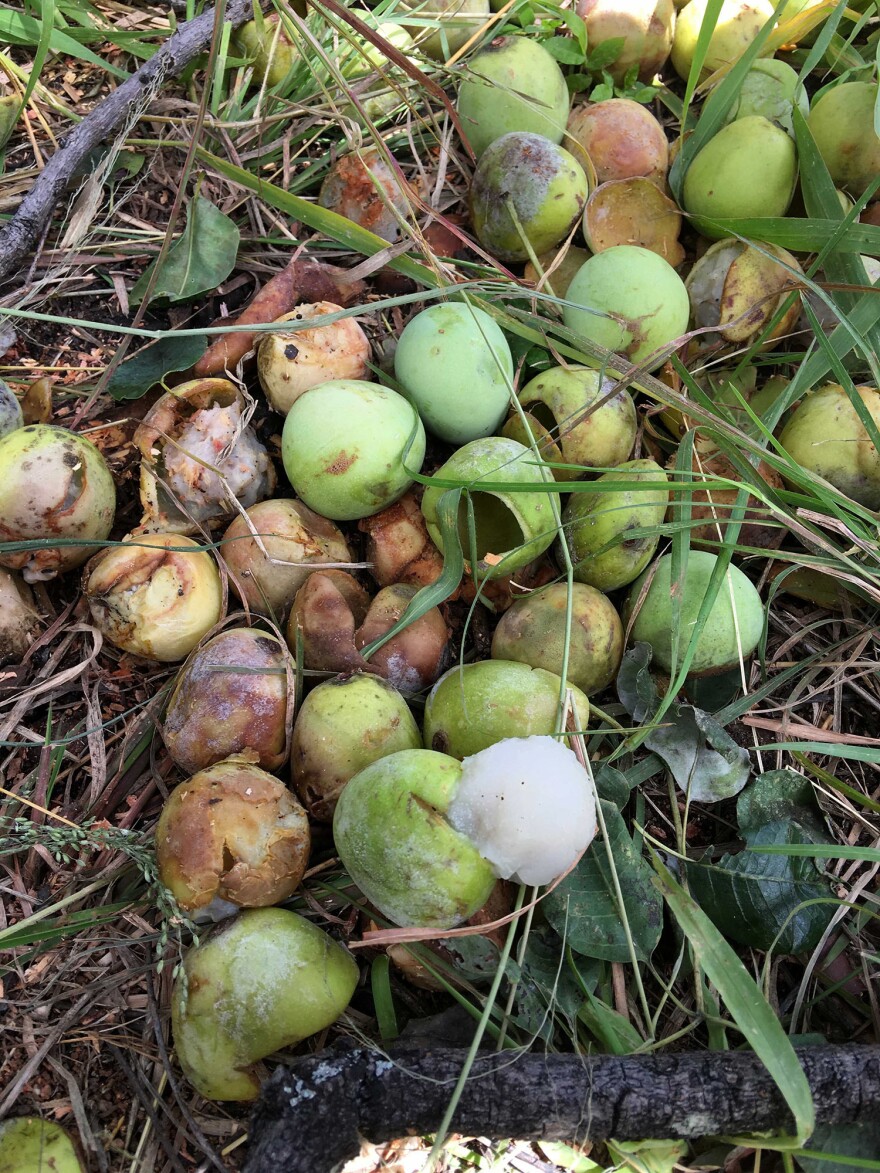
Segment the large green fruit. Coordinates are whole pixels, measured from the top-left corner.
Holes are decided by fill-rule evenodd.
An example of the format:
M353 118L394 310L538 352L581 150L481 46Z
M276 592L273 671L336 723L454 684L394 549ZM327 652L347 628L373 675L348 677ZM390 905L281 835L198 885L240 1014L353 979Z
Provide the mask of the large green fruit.
M53 1121L34 1117L21 1116L6 1119L0 1125L0 1173L84 1173L85 1167L80 1160L73 1140L61 1126Z
M529 260L530 251L539 254L547 251L562 240L582 211L588 194L588 182L584 170L572 155L543 136L526 132L511 132L495 140L484 152L473 178L470 194L470 209L474 230L481 244L505 264Z
M582 267L569 286L567 300L576 304L564 307L564 324L582 337L626 357L634 364L647 364L647 369L652 370L661 364L666 356L663 349L686 332L690 310L688 296L683 282L670 264L655 252L636 246L618 245L591 257Z
M491 435L500 425L508 406L513 377L513 362L506 338L494 320L482 310L463 303L450 302L432 306L415 315L403 330L395 354L395 374L404 392L415 406L427 428L446 442L456 445Z
M478 159L492 142L511 131L526 131L536 133L557 144L562 141L570 102L568 89L562 72L555 59L538 42L522 36L498 36L468 61L469 72L461 83L458 96L458 110L464 132Z
M750 45L763 26L773 17L774 5L767 0L724 0L710 40L701 75L705 77L722 67L736 62ZM699 34L706 18L708 0L691 0L678 14L671 53L672 64L681 78L687 80L691 67ZM767 48L762 55L769 56L771 51Z
M633 642L647 642L653 648L653 663L667 671L673 670L673 627L675 608L679 608L678 664L688 646L717 561L717 555L704 551L690 550L682 580L674 582L672 578L672 555L664 555L633 584L627 600L627 610L633 612L649 579L650 585L632 624L630 635ZM743 572L731 565L727 569L698 638L689 671L692 676L716 674L729 670L753 653L761 637L764 621L764 608L757 590Z
M457 666L446 672L434 686L425 702L424 743L430 748L457 758L464 758L506 738L536 735L550 735L556 732L561 681L557 674L519 662L493 659ZM589 715L589 700L578 687L570 685L574 698L574 719L578 729L586 729Z
M315 925L295 913L281 908L247 910L188 953L172 994L172 1026L177 1057L189 1081L207 1099L248 1101L256 1098L261 1087L255 1064L275 1051L292 1046L332 1024L346 1008L357 984L358 968L350 953Z
M563 530L577 580L606 592L627 585L641 573L653 557L659 542L659 533L648 533L638 537L627 537L633 530L652 530L662 524L669 502L668 479L662 468L650 458L627 462L598 478L594 485L598 487L617 482L645 482L646 488L572 493L563 515Z
M835 183L858 198L875 180L880 169L880 141L875 128L875 110L878 93L878 82L844 82L823 93L814 106L809 117L808 124L825 163Z
M697 154L686 172L683 188L683 206L695 219L695 225L701 233L712 238L724 236L723 231L706 225L702 218L749 217L782 217L787 212L794 192L797 173L797 155L793 139L784 131L761 115L749 115L724 126Z

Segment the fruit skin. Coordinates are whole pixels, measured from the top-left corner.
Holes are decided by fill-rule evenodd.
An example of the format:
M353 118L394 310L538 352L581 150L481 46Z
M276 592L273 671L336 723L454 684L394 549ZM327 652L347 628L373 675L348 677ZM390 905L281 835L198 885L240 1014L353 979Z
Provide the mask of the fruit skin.
M566 144L572 137L591 159L596 171L598 183L634 177L646 177L662 187L665 183L669 162L668 142L662 126L646 107L630 99L612 98L600 102L578 105L568 118Z
M630 530L656 527L662 524L669 501L668 478L662 468L650 458L627 462L597 478L596 485L618 482L644 482L657 486L651 490L621 489L608 492L583 492L573 493L563 513L563 532L574 567L574 579L605 592L613 591L632 582L650 562L659 544L659 535L627 539L624 535ZM606 551L602 548L617 538L622 540Z
M262 16L264 27L261 32L256 21L246 22L232 35L238 52L252 60L254 80L258 83L264 82L269 88L273 88L285 80L300 52L289 39L283 24L276 37L276 29L280 19L277 12Z
M478 308L457 301L432 306L416 314L406 325L400 336L394 359L395 375L408 399L413 403L428 430L446 442L458 446L472 440L491 435L501 423L509 402L513 377L513 362L509 346L501 329L489 315Z
M394 924L449 928L467 919L486 902L496 882L495 872L470 840L449 825L444 817L461 776L461 765L448 756L428 750L410 749L383 758L354 776L340 797L332 825L336 849L349 874L367 898Z
M524 280L534 283L543 292L552 292L556 297L565 298L571 281L581 266L592 254L587 250L571 245L566 247L565 254L551 273L547 273L556 260L558 253L554 250L538 255L537 259L540 264L543 277L539 277L537 270L530 260L524 268Z
M17 575L0 568L0 665L21 659L30 647L39 623L39 615L35 607L31 590Z
M642 81L650 81L666 62L672 48L675 11L673 0L579 0L576 11L586 24L588 42L592 48L607 40L624 37L624 44L615 61L606 68L616 82L622 82L628 71L635 66Z
M669 263L654 252L637 246L618 245L591 257L582 267L569 286L567 300L576 306L565 305L563 313L565 325L582 337L624 356L637 365L648 364L646 369L653 370L662 363L665 357L662 353L650 361L649 356L680 337L687 329L690 307L684 283ZM623 322L602 315L602 311L622 317Z
M701 74L702 79L724 66L737 61L765 24L773 17L774 5L767 0L724 0L715 28L712 34ZM687 81L701 27L705 18L708 0L691 0L678 14L671 53L672 64L681 78ZM770 56L771 50L764 48L761 56ZM751 171L753 176L760 171Z
M21 1116L6 1119L0 1123L0 1173L85 1173L85 1166L80 1159L76 1143L58 1123L36 1117Z
M725 117L727 122L751 115L762 115L778 125L788 133L793 136L792 110L795 104L806 119L809 113L809 98L794 69L786 63L774 58L766 58L755 62L745 76L739 94Z
M718 543L732 512L738 496L738 490L712 487L712 478L722 478L741 484L741 473L721 450L703 449L698 441L692 452L692 468L695 480L706 478L710 483L707 488L694 491L689 497L691 503L690 518L692 522L704 519L706 524L695 526L689 530L692 543ZM769 549L779 546L787 531L780 525L768 521L768 510L756 497L749 495L748 507L737 538L738 545ZM772 490L782 489L782 477L769 465L762 460L755 471ZM674 455L669 462L670 469L676 466Z
M468 489L474 512L478 565L470 570L489 576L508 574L523 567L543 553L551 544L555 533L550 497L544 487L551 478L548 470L538 464L533 452L517 441L501 437L488 437L467 444L457 450L436 473L437 478L458 481ZM446 488L428 486L423 496L422 509L430 536L442 551L442 534L439 526L438 507ZM467 501L463 492L458 511L458 530L466 560L471 557ZM479 483L483 479L494 482L501 481L532 485L535 492L507 492L481 489Z
M556 583L537 591L518 601L503 615L494 633L491 655L495 659L519 662L560 674L568 625L566 619L569 589L567 583ZM567 678L588 696L601 691L615 678L623 654L624 634L619 615L605 595L587 585L575 582L572 588L572 619Z
M288 751L288 722L292 720L295 687L292 659L275 635L253 628L234 628L222 632L193 652L178 674L160 730L164 743L176 765L191 775L244 750L252 751L262 769L273 771L285 763Z
M559 144L562 140L569 109L570 99L564 76L554 57L537 42L522 36L498 36L468 60L469 71L460 84L457 106L462 128L478 159L490 144L505 134L515 131L533 132Z
M528 260L529 252L508 206L512 205L524 235L536 255L545 252L561 241L582 211L588 192L588 181L583 168L571 154L543 136L526 132L511 132L495 140L483 153L473 178L469 199L472 223L479 242L505 264Z
M555 673L514 661L492 659L452 667L440 678L429 694L425 705L424 742L427 747L459 759L472 755L505 738L529 736L535 734L551 735L556 732L562 679ZM580 689L570 684L574 698L573 715L577 729L586 729L589 715L589 701Z
M176 981L172 997L172 1025L176 1052L187 1079L207 1099L250 1101L259 1095L260 1081L253 1065L276 1050L292 1046L333 1023L346 1008L358 981L358 967L351 954L319 928L291 911L278 908L248 910L186 954L183 973Z
M21 572L26 582L45 581L80 565L94 553L94 546L108 538L115 515L115 482L99 449L86 438L60 427L38 424L17 428L0 438L0 543L57 538L80 539L93 545L44 547L12 553L0 553L0 565Z
M397 751L420 748L421 742L419 729L402 695L383 679L369 674L355 673L324 682L310 692L301 706L294 729L291 757L292 785L312 818L327 822L331 821L339 797L350 780L368 765Z
M24 419L22 409L18 399L6 383L0 378L0 439L15 430L24 426Z
M409 211L409 191L376 148L371 148L342 156L333 163L319 190L318 203L392 243L397 241L401 234L401 218L405 219Z
M878 90L878 82L845 82L822 94L814 104L808 120L808 125L826 165L836 185L858 198L873 182L880 168L880 139L874 129L874 111Z
M445 61L466 43L485 24L489 11L489 0L426 0L406 0L397 11L403 15L410 9L423 23L406 26L421 52L439 61ZM439 26L436 30L429 27L429 21L437 21Z
M723 231L707 225L702 218L785 216L791 202L797 175L797 157L795 145L787 133L762 116L752 115L727 124L698 152L686 172L683 187L683 206L694 218L694 225L704 235L714 239L723 236ZM761 183L755 183L755 175L761 175Z
M282 458L287 476L299 496L318 513L333 520L356 520L380 511L403 495L413 481L403 464L417 472L421 470L426 444L424 428L413 406L405 398L385 387L357 380L335 380L311 389L294 403L286 419L282 436Z
M810 394L796 407L779 437L780 444L801 467L823 478L845 495L870 509L880 509L880 457L844 388L836 384L829 384ZM880 391L865 386L855 388L876 425L880 428Z
M680 599L679 640L679 662L688 645L717 560L716 554L691 549L681 584L672 582L672 555L664 555L634 583L628 596L626 610L630 614L637 605L642 590L650 580L650 584L629 631L632 642L647 642L653 648L653 663L667 671L672 671L672 629L674 600ZM743 658L749 657L757 646L763 630L764 608L757 591L748 578L735 566L729 565L698 640L689 671L690 676L712 675L726 671L740 662L740 650Z

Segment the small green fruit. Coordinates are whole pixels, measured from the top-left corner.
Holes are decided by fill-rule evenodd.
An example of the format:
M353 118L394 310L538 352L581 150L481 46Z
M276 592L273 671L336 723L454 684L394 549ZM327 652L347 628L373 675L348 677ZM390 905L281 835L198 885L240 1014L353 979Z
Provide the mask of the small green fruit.
M650 583L631 627L632 642L647 642L653 648L653 663L667 671L673 670L672 632L676 605L680 606L678 656L679 662L689 643L718 558L710 552L690 550L682 581L672 581L672 555L664 555L633 584L627 600L627 611L632 612L650 578ZM763 631L764 609L758 592L742 571L730 564L698 638L689 673L693 676L718 674L731 669L754 652Z
M172 1024L176 1053L185 1074L199 1093L208 1099L250 1101L259 1095L260 1081L254 1065L273 1052L292 1046L332 1024L346 1008L357 984L358 968L350 953L316 926L295 913L278 907L246 911L188 953L172 994Z
M844 82L823 93L816 102L809 116L808 125L826 165L836 185L843 188L855 197L859 197L874 182L880 169L880 139L875 128L875 110L878 93L878 82Z
M675 7L672 0L579 0L576 6L577 13L585 22L589 46L596 47L605 42L622 38L623 44L615 59L605 67L615 81L622 84L627 74L634 69L641 80L650 82L664 65L671 51L675 18Z
M415 315L402 331L395 354L395 374L404 392L415 406L427 428L443 440L457 446L472 440L491 435L500 425L508 406L513 377L513 362L506 338L494 320L483 310L458 302L433 305Z
M425 430L413 406L399 394L379 385L356 380L336 380L312 388L294 402L286 418L282 436L282 458L287 476L299 496L316 512L333 520L354 520L370 516L396 501L413 482L408 470L420 471L425 453Z
M669 502L668 479L662 468L653 460L643 459L628 462L598 478L595 486L618 482L643 482L651 488L573 493L563 514L564 535L574 567L574 578L606 593L631 583L648 565L658 546L659 534L628 538L627 534L634 530L649 530L662 524Z
M470 208L474 230L480 242L505 264L528 260L531 251L537 254L547 251L562 240L582 211L589 190L585 171L572 155L541 135L524 132L511 132L495 140L483 153L473 178L470 194Z
M701 73L701 79L737 61L753 41L760 30L774 16L774 5L767 0L724 0L714 29L712 33ZM699 35L704 24L709 0L690 0L678 14L671 53L672 64L681 78L686 81L689 75ZM761 55L770 56L771 50L765 49ZM761 174L752 170L751 175Z
M256 21L248 21L233 34L236 50L252 62L254 82L264 83L271 89L283 82L300 56L298 49L292 44L283 25L279 28L280 17L275 12L262 17L260 29Z
M25 1116L7 1119L0 1123L0 1173L85 1173L85 1167L81 1161L74 1142L64 1129L55 1122L39 1118Z
M478 159L492 142L511 131L526 131L541 135L557 145L562 141L569 109L570 99L565 79L557 62L539 42L520 36L498 36L468 60L469 71L460 85L458 97L458 110L464 132Z

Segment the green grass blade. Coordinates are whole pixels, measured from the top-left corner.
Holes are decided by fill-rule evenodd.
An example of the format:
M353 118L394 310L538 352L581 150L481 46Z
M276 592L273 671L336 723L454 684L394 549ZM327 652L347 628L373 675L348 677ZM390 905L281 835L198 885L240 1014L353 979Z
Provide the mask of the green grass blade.
M398 1037L399 1031L390 980L390 960L387 954L380 954L373 959L370 975L371 981L371 989L377 1022L382 1040L387 1044Z

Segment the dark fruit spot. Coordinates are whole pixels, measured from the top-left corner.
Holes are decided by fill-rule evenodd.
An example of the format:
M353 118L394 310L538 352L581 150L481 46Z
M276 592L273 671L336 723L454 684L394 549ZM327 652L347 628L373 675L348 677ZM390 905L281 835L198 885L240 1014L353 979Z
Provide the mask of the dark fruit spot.
M293 343L290 343L285 346L284 353L285 357L290 360L294 360L298 356L299 350Z

